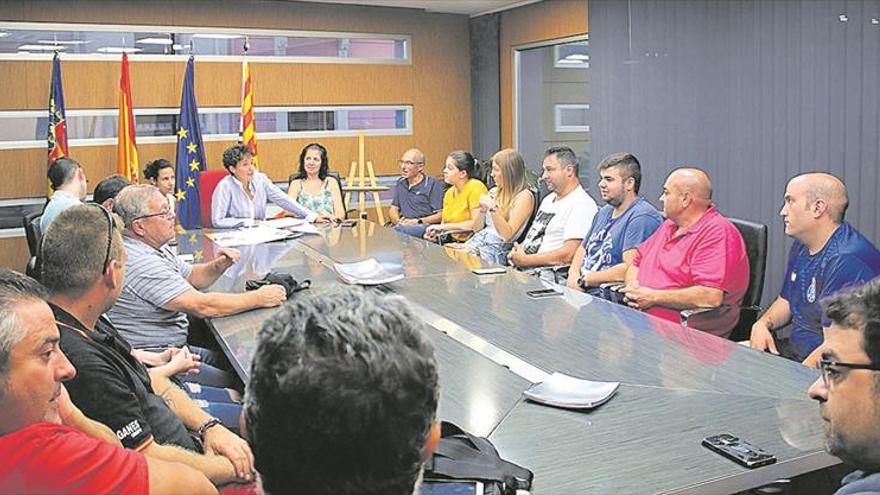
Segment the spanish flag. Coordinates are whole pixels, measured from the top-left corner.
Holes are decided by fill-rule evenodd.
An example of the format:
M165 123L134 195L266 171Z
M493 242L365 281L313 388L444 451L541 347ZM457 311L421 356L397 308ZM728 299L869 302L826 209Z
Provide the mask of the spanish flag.
M119 94L118 141L117 173L134 183L138 183L138 161L135 138L135 123L133 117L129 67L127 53L122 53L122 61Z
M49 114L47 140L48 146L48 164L51 165L56 159L68 156L68 144L67 140L65 106L64 102L63 89L61 78L61 70L59 54L56 52L53 58L53 65L49 101Z
M243 61L243 94L241 114L241 143L251 149L253 153L253 162L255 166L259 166L257 151L257 144L254 117L253 101L253 86L250 75L249 68L247 61Z

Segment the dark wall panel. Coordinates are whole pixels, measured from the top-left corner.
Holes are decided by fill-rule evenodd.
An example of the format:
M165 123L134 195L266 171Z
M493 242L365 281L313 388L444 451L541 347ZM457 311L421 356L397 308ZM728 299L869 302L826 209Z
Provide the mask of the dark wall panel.
M851 204L847 219L876 243L880 238L877 201L880 122L880 0L630 0L590 0L593 140L591 153L598 160L609 153L626 150L636 153L645 167L643 192L655 205L667 173L684 163L704 168L713 179L716 203L724 214L765 222L770 227L770 250L764 301L769 302L780 290L790 240L784 234L779 212L786 182L799 173L820 170L836 174L848 184Z

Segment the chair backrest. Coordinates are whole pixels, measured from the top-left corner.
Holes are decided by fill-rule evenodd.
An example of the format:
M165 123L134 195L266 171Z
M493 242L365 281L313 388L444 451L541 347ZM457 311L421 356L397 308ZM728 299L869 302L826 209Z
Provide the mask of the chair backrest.
M31 256L37 256L41 241L42 233L40 227L40 220L42 216L42 211L37 211L25 215L22 220L22 224L26 234L26 237L29 250Z
M226 169L220 170L211 170L201 171L199 175L199 201L201 220L202 226L206 228L212 228L211 215L211 209L213 193L219 182L229 174Z
M766 225L736 218L728 218L739 231L744 239L750 268L750 278L748 287L743 300L743 306L758 306L762 297L766 267L768 236L768 229Z

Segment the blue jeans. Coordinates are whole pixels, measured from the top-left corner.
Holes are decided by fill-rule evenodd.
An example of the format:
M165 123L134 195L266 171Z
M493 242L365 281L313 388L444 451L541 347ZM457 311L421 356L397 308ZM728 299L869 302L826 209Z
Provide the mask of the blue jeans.
M393 227L396 231L409 235L420 238L424 237L425 232L428 226L427 224L405 225L398 224Z
M211 387L193 383L185 383L182 388L199 407L209 414L219 419L225 427L238 435L240 434L239 428L243 405L231 398L228 390L221 388Z

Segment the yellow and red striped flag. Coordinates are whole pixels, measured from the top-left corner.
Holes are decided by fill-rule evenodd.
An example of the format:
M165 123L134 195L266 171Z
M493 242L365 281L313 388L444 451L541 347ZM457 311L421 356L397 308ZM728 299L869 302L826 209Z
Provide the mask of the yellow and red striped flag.
M122 53L122 61L119 94L118 139L117 172L133 183L138 183L138 161L135 138L135 124L133 116L129 68L127 53Z
M250 148L253 153L253 162L255 166L259 166L257 151L257 143L254 116L254 111L253 104L254 100L253 95L253 86L247 61L243 61L242 72L243 70L243 93L241 115L241 138L242 144Z

